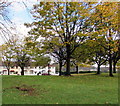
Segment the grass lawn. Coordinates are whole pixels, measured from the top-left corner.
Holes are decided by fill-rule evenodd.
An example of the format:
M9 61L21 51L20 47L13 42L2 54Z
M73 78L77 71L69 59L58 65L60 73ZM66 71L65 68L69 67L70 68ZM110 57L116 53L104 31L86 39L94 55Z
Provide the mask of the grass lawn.
M61 76L62 77L56 76L2 76L3 86L2 84L3 90L3 104L118 104L118 78L116 74L114 77L109 77L108 74L95 75L85 74L87 75L83 75L77 76L79 75L69 77Z

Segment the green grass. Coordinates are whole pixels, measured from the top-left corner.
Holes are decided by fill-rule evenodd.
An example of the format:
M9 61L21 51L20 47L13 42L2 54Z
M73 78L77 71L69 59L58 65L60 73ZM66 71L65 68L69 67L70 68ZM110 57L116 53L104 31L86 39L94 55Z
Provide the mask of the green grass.
M118 102L118 79L117 75L114 77L109 77L109 76L105 74L99 75L91 75L87 74L89 75L73 76L69 77L61 76L62 77L56 76L2 76L3 84L3 104L117 104ZM33 94L30 94L25 91L21 91L15 88L16 87L24 85L34 88L33 89L35 90L31 93Z

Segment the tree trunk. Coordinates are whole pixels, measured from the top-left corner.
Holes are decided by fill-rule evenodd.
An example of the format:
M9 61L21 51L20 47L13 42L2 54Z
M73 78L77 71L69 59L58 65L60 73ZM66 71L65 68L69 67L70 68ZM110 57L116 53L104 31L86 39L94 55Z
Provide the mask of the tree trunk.
M62 61L60 59L59 64L59 76L63 75L62 74Z
M6 69L8 70L8 75L10 75L10 69Z
M79 73L78 66L77 64L76 66L76 73L78 74Z
M50 64L48 64L48 75L50 75Z
M66 74L64 75L69 76L70 76L70 45L68 43L66 46L67 51L66 64Z
M109 76L113 77L112 68L112 57L110 53L109 60Z
M24 75L24 67L21 67L21 71L22 69L21 74L22 75Z
M98 76L100 73L100 64L98 64L97 71Z
M113 73L116 73L116 63L117 62L113 61Z

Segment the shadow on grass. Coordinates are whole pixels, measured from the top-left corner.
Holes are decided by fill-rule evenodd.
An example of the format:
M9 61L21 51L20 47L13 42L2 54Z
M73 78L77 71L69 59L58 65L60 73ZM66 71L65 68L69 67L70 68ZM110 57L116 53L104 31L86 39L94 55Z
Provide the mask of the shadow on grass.
M112 78L112 77L114 78L118 78L118 73L113 74L113 76L111 77L110 75L109 77L109 73L103 73L99 74L95 73L83 73L85 74L82 73L80 74L72 74L71 76L75 77L78 76L90 76L103 77L107 77Z
M118 73L113 74L113 76L112 77L108 75L110 74L108 73L104 73L98 74L94 73L96 74L92 74L90 75L95 75L99 77L111 77L111 78L114 77L118 77Z

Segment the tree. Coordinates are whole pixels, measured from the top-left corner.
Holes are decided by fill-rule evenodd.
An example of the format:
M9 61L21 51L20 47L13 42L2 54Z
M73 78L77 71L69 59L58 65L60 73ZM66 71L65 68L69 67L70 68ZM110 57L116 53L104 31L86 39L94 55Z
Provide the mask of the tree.
M1 53L1 58L3 59L1 59L3 63L7 69L8 73L9 76L10 74L10 68L14 65L12 61L13 59L13 51L11 51L11 50L13 46L9 43L6 43L1 46L1 51L0 49Z
M114 50L113 55L113 60L112 58L113 62L113 73L116 73L116 65L117 63L120 59L120 40L116 40L115 43L116 41L116 48L115 49L117 50Z
M32 41L32 37L26 37L25 39L25 43L27 50L28 54L30 55L31 61L33 64L32 65L36 67L36 66L40 66L44 67L48 65L48 64L51 60L49 56L45 56L45 50L44 50L40 48L39 49L40 45L39 42L34 42Z
M15 47L14 51L15 55L15 59L16 65L20 67L21 69L21 75L24 75L24 68L30 65L30 57L26 49L25 45L18 45L16 46Z
M24 42L20 39L19 39L17 35L13 36L15 35L13 35L10 40L9 42L8 40L8 44L11 45L10 51L12 52L12 64L13 62L15 66L19 66L20 67L22 71L21 70L21 75L24 75L24 67L31 65L29 64L30 60L30 55L28 53L27 47ZM8 47L7 49L9 50Z
M106 44L104 46L102 43L102 45L104 48L108 53L107 57L108 55L109 67L109 76L113 76L112 71L112 59L113 53L115 49L112 48L116 48L115 41L114 37L115 39L116 37L114 36L118 35L115 33L118 33L118 17L117 19L118 15L118 3L111 3L105 2L103 3L99 3L101 4L97 5L91 16L92 17L91 20L91 26L93 26L93 32L90 34L96 34L96 37L103 36L104 36L105 39L102 41Z
M73 53L72 56L72 61L74 64L76 68L76 72L78 73L78 66L82 64L87 64L89 57L90 52L89 54L90 50L88 50L89 48L89 44L87 47L87 41L82 44L77 48L76 49ZM88 42L89 42L89 41L88 40Z
M75 57L73 58L77 61L78 65L79 63L90 64L97 64L97 74L100 74L100 66L106 63L106 62L108 58L107 59L107 54L104 48L104 47L101 46L101 42L103 45L104 43L103 44L102 42L104 38L103 36L99 37L92 39L85 40L87 41L85 42L80 46L82 47L78 47L74 53L73 57Z
M10 24L10 19L8 17L7 13L7 9L10 5L12 3L5 0L0 0L0 32L1 36L0 34L1 38L3 38L7 43L9 41L9 37L11 33L10 29L7 27L10 26L11 22ZM12 27L12 26L11 25L11 27Z
M44 3L46 2L41 2L37 5L34 5L34 9L33 9L32 13L36 21L31 24L28 24L26 25L32 27L32 29L29 33L37 37L35 38L43 37L44 39L44 41L48 41L52 39L56 39L57 38L59 42L58 41L58 45L61 45L65 47L65 49L64 47L66 58L65 56L66 66L66 75L70 75L70 62L71 56L75 49L83 42L84 42L88 35L87 36L87 32L82 30L82 26L83 27L85 22L87 19L87 17L89 14L87 6L89 7L87 3L83 3L67 2L63 3L57 2L50 2Z
M97 64L97 73L99 76L100 72L100 66L104 64L105 64L108 59L107 53L103 46L101 45L105 45L103 42L104 37L102 36L98 36L100 37L96 37L98 38L90 41L92 42L87 43L89 44L88 47L89 48L92 50L89 50L89 58L90 56L89 60Z
M46 50L44 51L46 52L52 56L52 57L56 59L56 60L59 64L59 76L63 75L62 74L62 66L64 66L65 62L65 57L66 57L65 53L65 49L64 45L60 45L59 42L60 44L59 39L55 38L57 39L54 38L52 39L51 40L51 41L44 42L44 46L43 44L42 49Z

